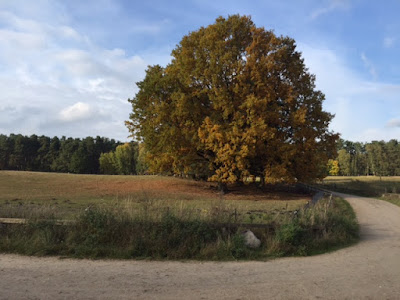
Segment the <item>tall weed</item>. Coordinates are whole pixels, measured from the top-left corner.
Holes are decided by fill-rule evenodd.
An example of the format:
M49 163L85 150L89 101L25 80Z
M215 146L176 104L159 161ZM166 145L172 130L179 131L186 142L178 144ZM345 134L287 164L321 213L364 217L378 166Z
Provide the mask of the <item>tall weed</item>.
M182 259L226 260L247 259L264 259L269 257L287 255L307 255L319 253L355 242L358 237L358 225L353 211L347 202L339 198L330 199L326 198L317 203L314 207L283 215L276 211L276 217L269 218L271 223L256 227L248 223L241 223L246 217L242 215L238 217L234 208L226 206L222 201L206 211L186 207L187 203L177 203L176 207L160 208L156 200L143 201L142 203L127 203L113 208L93 207L82 212L71 224L61 225L54 219L45 221L34 218L26 224L0 226L0 251L21 253L32 255L62 255L75 257L110 258ZM244 229L251 229L261 241L261 247L255 250L246 247L242 233Z

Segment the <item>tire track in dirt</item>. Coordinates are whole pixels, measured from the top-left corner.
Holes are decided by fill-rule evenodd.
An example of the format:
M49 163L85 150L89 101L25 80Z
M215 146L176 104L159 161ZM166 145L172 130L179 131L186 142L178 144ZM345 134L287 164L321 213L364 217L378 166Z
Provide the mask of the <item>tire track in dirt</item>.
M384 201L347 195L340 195L350 202L356 212L361 227L361 241L357 245L331 253L317 256L300 258L285 258L263 262L166 262L120 261L104 260L98 261L51 258L26 257L14 255L0 255L0 299L231 299L400 299L400 208Z

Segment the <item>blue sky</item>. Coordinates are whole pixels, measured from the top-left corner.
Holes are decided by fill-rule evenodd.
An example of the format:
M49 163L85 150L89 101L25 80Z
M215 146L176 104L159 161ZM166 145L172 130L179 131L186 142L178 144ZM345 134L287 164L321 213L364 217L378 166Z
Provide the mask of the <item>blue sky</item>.
M233 14L250 15L257 26L274 30L277 35L286 35L295 39L310 72L316 75L316 85L326 96L323 109L336 115L330 129L342 134L342 138L357 141L400 139L400 17L400 0L375 1L355 0L309 0L219 1L213 0L161 1L71 0L67 1L47 0L0 0L0 133L5 134L15 133L80 137L99 135L126 141L129 134L124 124L132 110L126 99L133 97L138 90L134 83L143 79L147 65L157 64L166 65L170 60L170 53L185 34L213 23L218 16L227 16Z

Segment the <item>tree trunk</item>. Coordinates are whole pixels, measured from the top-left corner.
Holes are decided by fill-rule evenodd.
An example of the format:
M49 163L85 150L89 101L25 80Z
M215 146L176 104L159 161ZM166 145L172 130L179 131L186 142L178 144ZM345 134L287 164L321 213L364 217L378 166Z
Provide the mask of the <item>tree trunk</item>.
M260 176L260 181L257 185L258 188L263 189L265 185L265 180L264 176Z
M218 182L218 189L221 195L223 195L227 193L228 191L227 184L223 182Z

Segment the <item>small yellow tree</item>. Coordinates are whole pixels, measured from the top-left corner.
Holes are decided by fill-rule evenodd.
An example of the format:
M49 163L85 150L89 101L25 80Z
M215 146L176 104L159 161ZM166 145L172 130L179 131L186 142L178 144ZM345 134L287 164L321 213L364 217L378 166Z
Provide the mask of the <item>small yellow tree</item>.
M338 176L339 174L340 169L339 168L339 162L337 160L329 159L328 162L327 166L328 170L328 174L332 176Z

